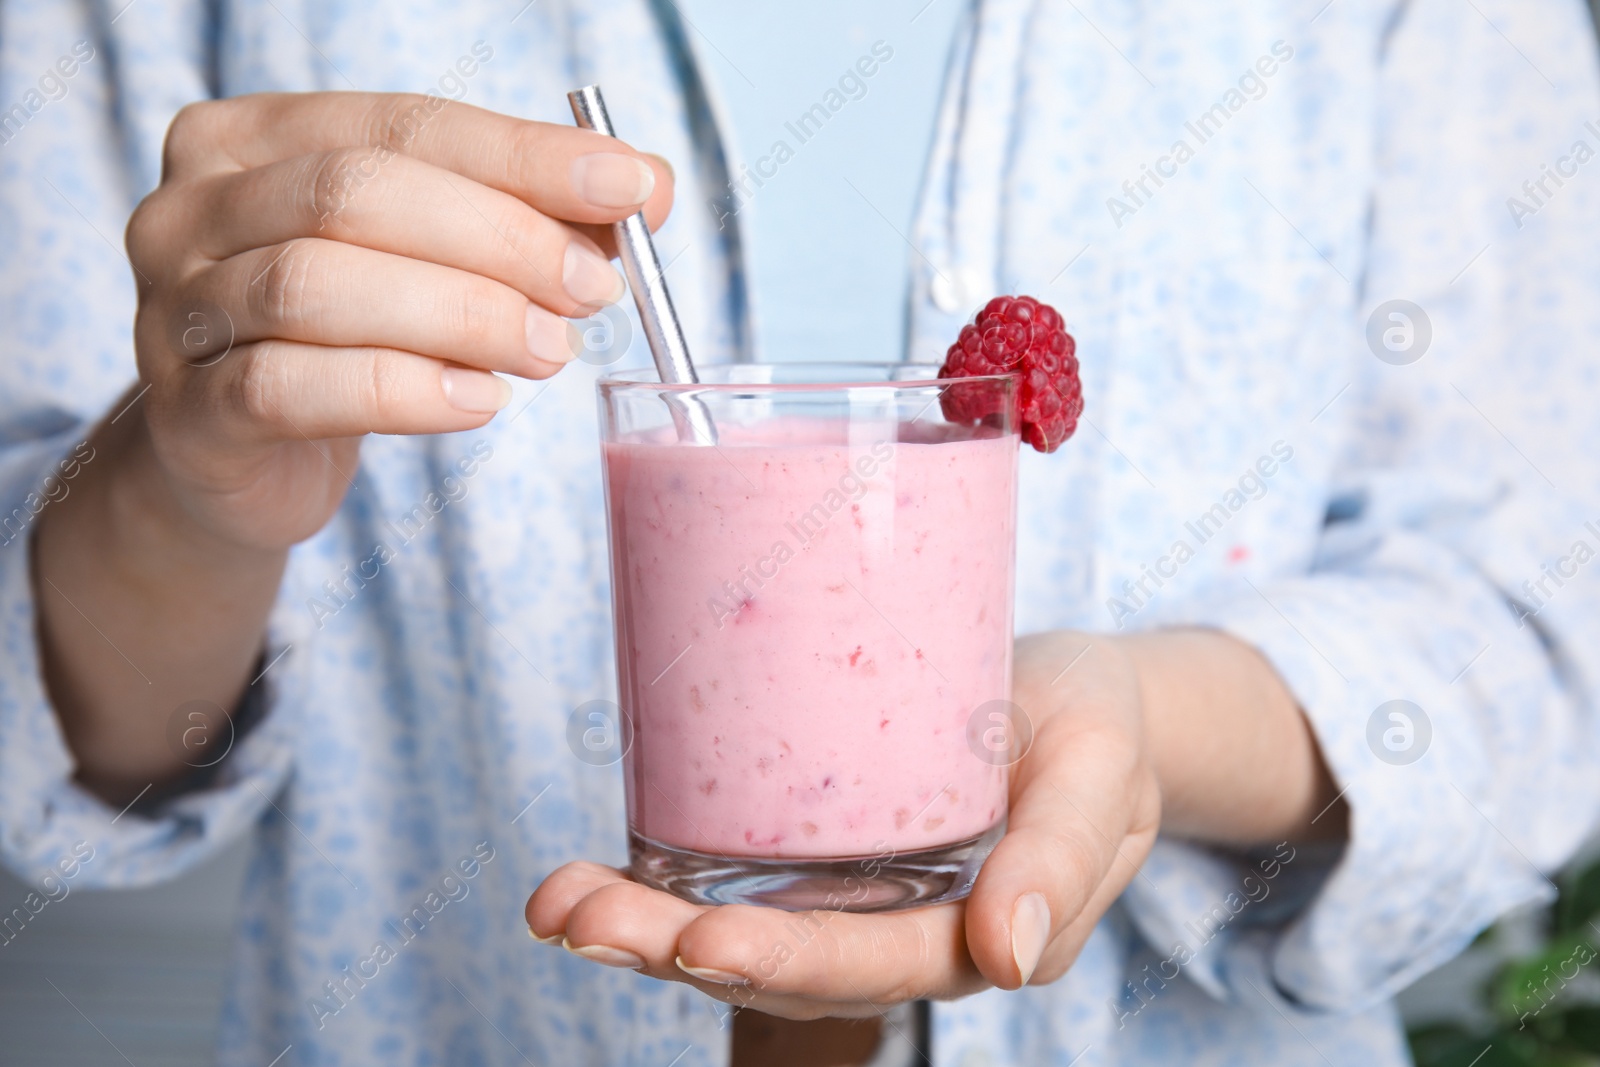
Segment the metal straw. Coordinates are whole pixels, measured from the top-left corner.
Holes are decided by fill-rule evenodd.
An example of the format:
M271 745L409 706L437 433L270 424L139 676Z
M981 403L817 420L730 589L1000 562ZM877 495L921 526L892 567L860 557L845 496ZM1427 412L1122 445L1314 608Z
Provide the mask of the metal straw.
M626 277L635 301L661 381L670 384L699 383L644 215L642 211L614 224L615 237ZM681 440L715 445L716 434L708 411L697 396L666 396ZM615 134L599 86L589 85L567 93L576 125L612 138Z

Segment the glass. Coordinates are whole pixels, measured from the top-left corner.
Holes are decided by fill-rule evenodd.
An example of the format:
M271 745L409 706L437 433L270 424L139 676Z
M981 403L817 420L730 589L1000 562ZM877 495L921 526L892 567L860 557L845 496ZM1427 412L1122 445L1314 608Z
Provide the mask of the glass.
M830 364L708 366L699 385L662 385L651 370L611 376L599 384L610 540L620 698L629 744L624 757L632 875L639 881L696 902L875 912L963 898L1003 829L1016 724L1010 698L1018 445L1015 379L1007 375L939 381L935 365ZM681 439L688 405L701 405L716 430L716 444Z

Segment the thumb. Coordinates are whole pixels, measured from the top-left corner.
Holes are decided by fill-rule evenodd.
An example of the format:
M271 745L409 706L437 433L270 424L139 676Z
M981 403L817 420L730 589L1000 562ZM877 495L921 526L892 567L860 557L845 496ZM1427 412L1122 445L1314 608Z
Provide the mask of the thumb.
M967 906L966 931L969 953L984 977L1000 988L1015 989L1032 981L1050 982L1065 972L1100 919L1135 875L1155 838L1159 820L1159 802L1153 776L1140 757L1137 743L1114 730L1042 730L1023 762L1016 767L1007 832L983 866Z

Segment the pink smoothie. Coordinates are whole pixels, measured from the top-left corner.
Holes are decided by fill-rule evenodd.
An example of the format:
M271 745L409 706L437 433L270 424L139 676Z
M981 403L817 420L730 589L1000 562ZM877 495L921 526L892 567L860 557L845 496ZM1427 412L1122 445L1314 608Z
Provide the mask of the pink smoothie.
M968 719L981 703L1010 697L1017 443L1015 436L916 442L876 439L847 444L843 424L788 420L753 431L728 428L716 448L673 443L614 443L605 445L622 701L636 727L626 763L630 827L658 844L728 855L804 858L913 852L973 838L1005 816L1007 771L974 755L967 742Z

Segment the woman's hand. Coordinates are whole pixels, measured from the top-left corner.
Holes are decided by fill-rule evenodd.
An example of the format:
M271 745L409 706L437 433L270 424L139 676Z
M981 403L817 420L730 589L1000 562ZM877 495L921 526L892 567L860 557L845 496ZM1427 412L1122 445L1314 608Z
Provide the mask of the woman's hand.
M586 314L624 294L604 226L643 209L653 226L664 220L672 197L670 170L619 141L571 127L523 121L436 97L395 94L262 94L194 104L180 112L168 133L161 184L135 210L126 234L139 300L134 336L141 381L90 436L91 455L68 496L42 512L36 531L36 590L46 681L83 782L117 805L186 770L166 735L174 710L198 700L225 716L258 666L266 617L276 595L288 547L321 529L353 483L363 434L438 434L482 426L510 399L510 385L494 373L544 379L574 357L564 316Z
M1174 824L1235 844L1304 835L1333 791L1306 725L1271 668L1249 648L1218 632L1188 631L1125 638L1067 633L1040 634L1017 642L1014 700L1033 720L1034 743L1014 769L1008 827L965 902L885 914L814 912L805 924L789 913L747 906L701 907L632 882L622 872L588 863L571 863L555 871L530 898L525 915L532 934L601 963L634 968L658 978L686 982L722 1000L788 1018L876 1015L882 1006L910 999L960 997L991 986L1007 989L1057 980L1070 967L1095 925L1135 875L1162 825L1163 774L1172 774L1185 798ZM1225 750L1220 766L1196 768L1183 749L1198 757ZM1225 695L1210 711L1192 705L1191 693ZM1208 728L1234 733L1206 744L1195 739Z
M362 434L437 434L478 427L508 402L510 387L489 372L544 379L573 357L564 316L588 313L623 296L624 282L598 241L608 224L642 209L658 225L671 203L671 172L620 142L571 127L523 121L432 96L340 93L258 95L192 104L178 114L167 137L162 184L136 209L126 232L129 256L140 278L136 342L141 377L150 387L141 409L153 457L187 515L226 541L280 549L319 530L347 491Z

